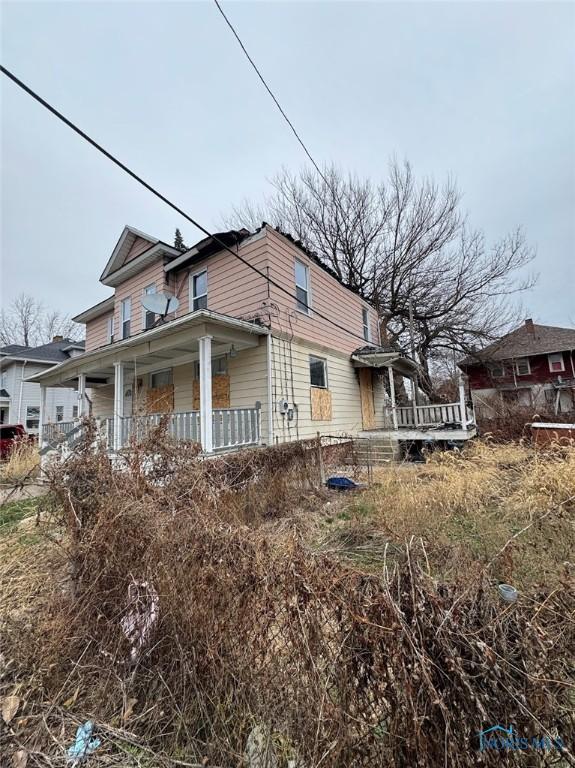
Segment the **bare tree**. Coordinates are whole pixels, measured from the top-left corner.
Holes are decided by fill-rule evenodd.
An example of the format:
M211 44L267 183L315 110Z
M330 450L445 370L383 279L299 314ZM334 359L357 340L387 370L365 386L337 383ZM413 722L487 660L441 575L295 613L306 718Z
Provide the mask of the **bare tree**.
M50 342L54 337L59 335L65 338L78 338L78 332L77 327L68 316L57 311L46 309L42 303L27 294L19 294L6 309L3 308L0 314L0 345L19 344L25 346L36 346Z
M447 350L467 354L504 334L518 320L518 309L512 301L515 295L532 287L535 278L525 275L524 269L535 256L519 229L489 247L482 232L472 229L461 211L460 194L452 179L440 186L431 180L416 180L409 164L393 162L386 180L378 185L329 167L320 175L314 170L305 170L295 176L284 169L273 180L273 191L259 207L244 201L226 223L236 228L258 226L265 220L296 237L338 275L343 282L358 291L378 309L383 338L387 343L409 345L409 323L410 305L413 313L415 349L422 368L421 387L429 394L433 393L431 370L434 358Z

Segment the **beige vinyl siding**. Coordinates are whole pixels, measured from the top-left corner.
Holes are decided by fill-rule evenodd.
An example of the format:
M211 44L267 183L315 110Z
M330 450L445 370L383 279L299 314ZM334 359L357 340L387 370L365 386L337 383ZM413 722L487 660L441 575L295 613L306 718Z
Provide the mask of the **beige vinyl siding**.
M362 430L362 420L358 377L348 357L317 345L298 342L291 342L291 355L289 341L274 336L272 347L272 359L274 411L274 428L276 439L281 442L314 437L317 433L338 435L343 434L356 434ZM325 359L327 364L328 388L331 394L332 406L332 419L323 421L311 420L311 406L309 360L310 355ZM285 397L291 405L297 405L294 420L290 422L278 412L277 401ZM376 389L380 388L382 383L376 382ZM378 393L375 398L377 408Z
M88 352L108 344L108 320L113 314L112 312L108 312L87 322L86 325L86 352Z
M267 370L266 337L261 337L257 347L240 350L235 357L228 357L228 372L230 379L230 408L253 408L258 400L262 406L261 420L262 428L262 440L267 441L268 410L267 389ZM174 411L179 412L193 411L193 388L194 364L190 362L173 368L174 396ZM101 418L113 416L114 388L112 384L90 390L90 395L93 405L93 416ZM142 386L138 391L139 402L144 402L149 382L149 373L137 378L142 379ZM125 381L125 388L133 389L131 376L127 375Z

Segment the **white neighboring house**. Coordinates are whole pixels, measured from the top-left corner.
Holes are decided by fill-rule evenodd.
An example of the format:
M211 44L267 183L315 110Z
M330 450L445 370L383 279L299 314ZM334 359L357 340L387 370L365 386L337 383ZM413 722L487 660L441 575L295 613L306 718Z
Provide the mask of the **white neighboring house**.
M76 341L56 335L50 343L35 347L28 347L21 345L9 345L0 348L0 424L23 424L29 434L38 435L39 430L41 397L40 384L26 380L31 376L41 373L84 352L84 341ZM46 423L70 421L78 415L78 393L74 389L47 388L46 399Z

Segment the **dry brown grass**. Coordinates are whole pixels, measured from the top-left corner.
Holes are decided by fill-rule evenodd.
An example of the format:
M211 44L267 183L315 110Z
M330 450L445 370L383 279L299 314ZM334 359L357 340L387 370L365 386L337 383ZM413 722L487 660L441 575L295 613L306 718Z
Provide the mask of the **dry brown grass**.
M340 537L350 530L376 538L376 543L365 548L365 554L374 557L374 550L386 543L402 545L413 537L423 541L434 573L443 578L456 578L462 570L482 568L491 563L490 571L497 578L522 586L533 584L555 585L567 570L575 571L575 448L557 447L539 448L524 444L498 444L476 440L463 453L449 452L434 454L426 465L400 465L375 470L375 485L349 506L343 520L335 521ZM328 530L327 539L334 534Z
M10 453L8 459L4 461L0 464L0 484L14 484L30 478L36 475L39 468L40 458L37 444L26 441L18 441Z
M153 455L131 455L129 472L112 472L107 456L86 450L53 474L51 504L67 534L51 546L65 546L72 581L63 568L34 610L0 634L0 642L11 660L4 690L26 699L25 723L12 725L12 742L47 758L37 765L62 765L62 745L71 742L77 722L92 716L101 727L103 760L123 736L138 750L138 765L164 765L167 754L186 765L239 767L249 733L257 726L269 735L280 768L292 761L307 768L383 768L500 766L501 754L477 755L477 731L496 722L513 723L519 732L560 735L569 746L575 734L572 712L575 611L573 581L564 573L553 586L531 584L513 607L500 603L488 563L499 542L475 560L475 567L439 581L432 566L454 541L434 539L455 514L473 515L474 504L485 509L508 488L514 514L527 505L533 515L560 504L570 514L569 481L557 476L560 465L569 470L573 457L567 453L528 454L513 446L497 454L479 445L466 457L436 457L427 467L382 476L383 485L357 497L351 509L340 511L343 495L326 512L326 493L318 488L314 454L304 446L249 452L209 462L155 439ZM394 551L374 573L373 563L341 561L340 552L314 552L309 539L319 524L302 524L302 515L335 527L338 514L342 530L360 546L368 527L382 552ZM158 599L158 619L134 662L120 622L129 612L128 589L135 581L152 584ZM425 510L429 533L423 531L424 520L410 508L430 486L435 509ZM505 755L507 765L524 765L524 754ZM383 505L403 505L385 519ZM532 463L529 479L523 466Z

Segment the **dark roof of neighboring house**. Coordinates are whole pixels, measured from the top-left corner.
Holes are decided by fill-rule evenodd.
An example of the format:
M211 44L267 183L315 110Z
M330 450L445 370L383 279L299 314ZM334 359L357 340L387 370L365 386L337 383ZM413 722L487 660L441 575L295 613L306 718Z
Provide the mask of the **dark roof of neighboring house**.
M58 363L67 360L70 356L67 350L71 347L79 349L84 349L85 345L85 341L77 341L67 338L65 338L60 341L55 341L35 347L28 347L20 345L10 345L0 348L0 356L24 360L44 361L48 363Z
M0 389L0 398L7 399L11 398L9 394L4 388Z
M467 366L481 363L481 361L496 361L564 351L575 350L575 329L535 324L527 319L524 324L504 337L474 354L467 357L460 361L459 365Z

